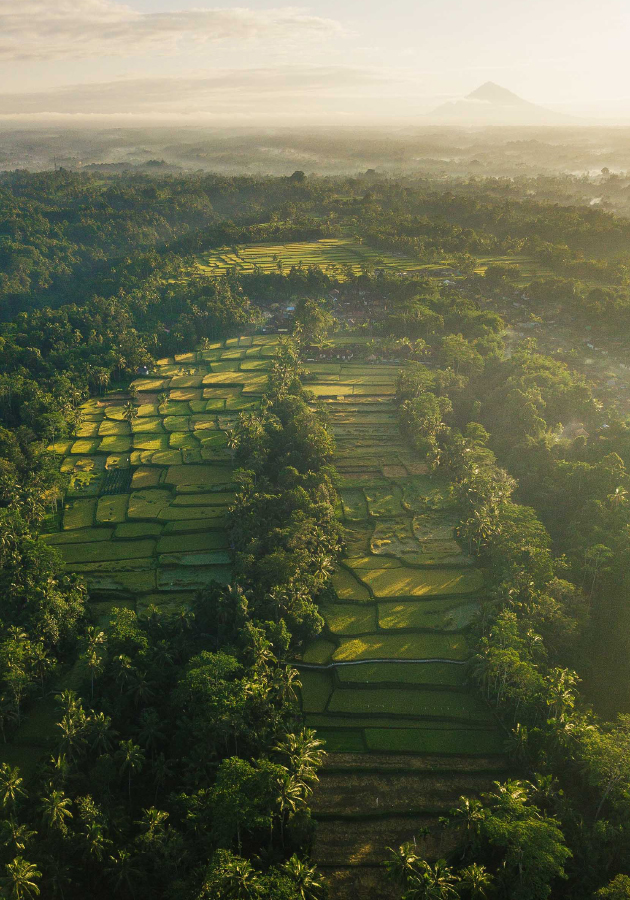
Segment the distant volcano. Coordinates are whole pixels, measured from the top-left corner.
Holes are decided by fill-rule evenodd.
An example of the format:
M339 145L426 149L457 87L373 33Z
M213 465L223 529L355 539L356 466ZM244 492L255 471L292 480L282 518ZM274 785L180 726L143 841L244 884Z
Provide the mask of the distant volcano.
M581 124L580 120L563 114L557 113L527 101L508 90L492 82L487 82L462 99L443 103L427 116L444 124L467 125L560 125Z

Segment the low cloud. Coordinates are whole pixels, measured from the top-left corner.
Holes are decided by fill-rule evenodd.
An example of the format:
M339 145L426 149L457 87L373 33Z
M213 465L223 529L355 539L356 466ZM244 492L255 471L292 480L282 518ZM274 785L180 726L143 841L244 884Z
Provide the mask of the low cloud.
M394 70L337 66L286 66L277 68L221 69L202 77L158 78L139 78L96 84L76 85L44 92L17 93L0 95L0 116L53 114L68 115L124 115L229 116L270 110L277 114L334 108L335 101L396 95L413 95L415 86L405 74Z
M241 41L257 39L294 40L324 39L344 33L338 21L309 14L300 8L284 7L262 10L238 8L189 9L156 13L142 13L114 0L0 0L0 60L9 61L32 60L51 60L65 58L88 58L174 52L187 42L202 44L225 41Z

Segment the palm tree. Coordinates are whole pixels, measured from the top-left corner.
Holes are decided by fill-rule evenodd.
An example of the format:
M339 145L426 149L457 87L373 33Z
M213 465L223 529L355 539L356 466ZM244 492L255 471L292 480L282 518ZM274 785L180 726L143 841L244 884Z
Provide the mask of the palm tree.
M282 870L292 879L295 884L297 895L301 900L320 900L324 891L324 885L317 873L316 868L309 866L294 853L291 858L281 866Z
M108 385L110 381L110 374L108 370L103 368L95 368L89 373L89 377L99 388L102 395L104 390Z
M628 491L619 485L612 494L607 497L608 502L611 508L617 508L625 504L628 499Z
M3 763L0 767L0 800L2 807L11 811L15 808L20 800L26 797L26 791L22 788L23 780L18 767L12 768L8 763Z
M99 712L88 718L87 722L91 743L90 742L91 749L101 754L109 753L117 736L117 732L112 728L111 719L102 712Z
M529 734L527 726L517 723L510 733L505 743L506 750L509 756L520 763L526 762L528 755L528 748Z
M79 755L85 743L85 730L86 720L83 711L79 712L67 711L58 724L61 734L60 744L62 753L72 762Z
M133 773L142 771L146 757L140 747L131 740L121 741L118 753L120 761L120 769L121 775L128 774L128 790L129 802L131 799L131 778Z
M131 429L132 424L134 420L138 415L138 409L132 400L129 400L125 405L123 411L123 417L128 423Z
M305 783L289 774L285 769L286 775L278 780L278 788L277 803L279 808L279 812L281 836L282 845L284 846L284 831L285 821L290 818L298 809L306 806L307 799L311 791Z
M29 829L27 825L18 823L15 819L9 818L4 824L6 829L9 833L9 838L17 854L23 853L30 842L37 834L37 832Z
M407 884L410 878L416 874L416 867L420 858L417 853L415 847L410 841L398 847L398 851L388 848L391 856L385 863L385 868L388 876L403 886Z
M276 752L281 753L288 757L289 769L295 777L306 783L317 781L316 769L321 766L325 753L323 749L323 742L317 738L313 729L304 728L300 732L287 734L274 748Z
M446 864L445 860L439 860L433 865L421 859L417 863L417 871L412 875L407 884L410 889L404 895L411 900L450 900L459 896L456 887L457 880L452 870Z
M156 786L155 797L157 803L157 797L161 786L172 777L173 773L168 761L163 753L160 753L153 761L151 767L153 775L153 779Z
M30 661L33 668L40 680L42 695L44 695L44 681L46 674L55 668L55 662L51 657L47 655L45 648L42 642L38 642L31 645L29 653Z
M253 900L261 895L258 875L249 861L229 854L229 858L222 859L220 882L220 896L226 900Z
M43 798L41 803L42 817L47 826L52 830L58 830L61 834L65 834L68 828L66 820L73 817L72 813L70 809L71 803L71 799L64 794L63 791L52 789L48 795Z
M3 743L7 743L7 738L6 731L8 726L17 721L18 717L14 702L3 694L0 698L0 732L2 733Z
M452 827L463 829L463 857L470 848L475 846L481 823L485 816L483 804L478 799L461 796L459 800L459 805L450 810L448 818L441 819L442 824Z
M140 725L138 729L138 739L142 745L149 751L152 759L154 757L156 749L164 739L165 735L161 728L162 721L156 709L152 708L148 708L142 711L140 719Z
M530 782L514 779L508 779L505 783L495 782L493 783L495 790L489 793L482 795L484 800L490 805L494 807L502 807L507 810L511 808L522 806L529 798L532 792L532 786Z
M144 705L152 700L154 696L154 692L151 683L143 673L137 670L133 670L130 677L131 682L129 687L128 692L132 697L136 706Z
M104 670L104 663L102 657L95 648L89 648L83 656L83 659L90 673L91 685L91 699L94 700L94 682L95 678L102 674Z
M490 886L494 877L487 871L483 865L474 863L460 870L460 889L467 891L471 900L484 900L487 896L487 890Z
M0 879L3 889L3 895L12 900L27 900L40 895L40 890L36 882L41 878L41 872L31 863L18 855L14 860L6 865L6 876Z
M109 857L109 865L104 869L111 880L114 890L114 895L118 897L124 893L132 897L134 896L133 887L141 873L133 864L133 858L130 852L122 848Z

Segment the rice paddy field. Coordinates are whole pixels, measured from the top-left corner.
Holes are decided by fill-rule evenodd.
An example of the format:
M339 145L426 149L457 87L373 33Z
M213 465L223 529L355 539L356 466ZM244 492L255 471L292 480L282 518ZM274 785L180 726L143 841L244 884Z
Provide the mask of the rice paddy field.
M457 514L447 484L429 474L426 463L405 446L398 429L394 398L398 365L328 362L309 364L314 395L325 403L336 440L335 454L345 551L332 580L333 595L322 608L326 628L296 659L302 684L301 701L304 720L325 742L329 755L314 797L314 814L319 824L314 856L326 874L333 899L351 897L374 881L379 896L389 896L378 876L386 848L408 839L456 802L459 795L488 786L504 769L503 738L487 708L468 690L466 673L470 650L467 633L484 597L484 576L456 539ZM273 335L236 338L158 362L151 374L133 382L137 416L125 418L125 407L130 395L111 393L87 401L75 439L54 448L69 484L62 512L43 539L60 550L69 569L85 576L96 615L105 618L115 606L179 608L212 581L228 583L233 573L225 517L235 491L228 436L240 412L258 407L277 340Z
M435 264L428 265L410 257L376 250L366 246L351 238L332 238L306 242L241 245L236 248L227 247L201 254L197 260L200 271L209 275L221 275L231 271L242 273L252 273L256 269L267 273L290 269L301 265L306 268L316 266L329 273L343 277L344 271L350 268L354 274L359 274L365 266L410 272L435 269Z
M445 258L439 262L427 263L417 258L398 253L375 249L361 243L353 236L299 242L247 244L234 247L225 247L205 252L197 257L198 271L205 275L224 275L230 272L250 274L256 271L267 273L282 271L287 272L293 267L318 267L331 276L344 280L348 273L359 274L366 267L409 273L420 272L428 276L444 277L444 268L452 266L452 260ZM532 258L521 256L479 257L476 271L482 275L490 264L518 265L524 285L532 277L549 272Z
M231 555L225 528L227 511L235 493L228 441L230 431L240 412L257 407L267 380L265 369L274 350L275 337L242 337L213 344L207 349L160 360L151 375L134 380L136 418L124 418L128 395L110 393L90 400L81 407L82 419L74 440L54 448L61 457L61 469L68 477L68 488L61 516L44 540L61 551L69 569L85 577L95 609L106 615L114 605L126 604L141 611L148 606L178 608L212 581L228 583L231 578Z
M308 369L317 377L314 394L325 402L336 440L335 464L340 498L338 513L343 527L345 551L332 580L335 597L322 608L326 629L304 649L299 662L304 720L324 741L329 755L314 796L313 811L319 822L314 854L327 879L332 897L342 900L360 895L388 897L390 888L379 876L386 849L409 839L455 804L461 794L472 795L487 788L505 767L504 739L489 709L473 695L467 684L467 662L472 652L466 635L484 600L484 576L456 539L458 516L447 484L429 473L426 463L405 445L398 429L394 398L398 366L313 364Z

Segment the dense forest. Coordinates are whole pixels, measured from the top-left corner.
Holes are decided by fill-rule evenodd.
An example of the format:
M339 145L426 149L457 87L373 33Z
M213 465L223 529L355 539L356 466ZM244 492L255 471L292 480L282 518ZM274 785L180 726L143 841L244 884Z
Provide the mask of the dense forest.
M502 726L512 775L478 797L463 797L439 827L454 835L449 859L424 858L422 838L394 850L386 867L398 897L629 898L630 738L630 620L627 609L630 562L630 419L574 357L542 350L533 338L507 342L515 303L543 330L561 322L587 330L613 354L630 345L630 222L598 208L532 199L528 179L462 179L446 186L424 178L231 177L80 174L63 171L4 174L0 180L0 650L0 727L7 752L0 766L2 889L6 897L264 898L318 900L327 890L309 855L316 826L308 808L324 755L323 742L303 722L298 702L299 676L291 661L323 628L322 608L343 542L330 420L313 391L306 360L330 358L333 336L344 336L355 358L397 366L396 410L407 445L435 474L448 480L458 519L457 538L486 574L486 598L470 632L475 650L468 681ZM231 585L211 583L180 611L114 609L106 625L95 619L84 579L67 571L58 552L40 537L56 529L68 479L59 467L56 445L76 439L83 402L153 370L156 361L238 335L275 330L294 333L279 343L259 407L242 411L228 441L238 489L227 520L236 575ZM383 256L352 265L285 265L276 250L271 269L205 271L204 253L343 239ZM55 722L56 746L32 771L24 772L14 738L43 703ZM128 425L138 413L128 392Z

